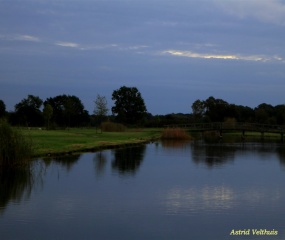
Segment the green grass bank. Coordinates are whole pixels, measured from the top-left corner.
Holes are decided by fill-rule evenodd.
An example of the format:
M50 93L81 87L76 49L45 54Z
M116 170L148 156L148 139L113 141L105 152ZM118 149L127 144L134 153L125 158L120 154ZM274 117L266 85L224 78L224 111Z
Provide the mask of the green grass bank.
M21 130L24 136L31 140L33 148L33 157L50 156L54 156L74 153L77 152L84 152L99 151L97 150L112 148L128 146L156 140L162 137L163 129L159 128L129 129L127 129L123 132L104 132L102 133L94 128L71 128L67 130L42 130L35 128L30 130L26 128ZM247 132L245 137L246 141L252 138L259 138L261 133ZM268 133L263 136L268 139L279 139L281 135ZM238 132L229 132L222 134L225 136L233 136L240 137L242 133ZM190 132L190 136L192 135L194 139L196 138L195 134ZM212 134L205 134L212 136Z
M93 128L84 129L76 128L72 128L67 130L54 130L26 129L22 129L23 134L32 140L33 147L34 153L34 157L47 156L51 156L74 153L75 152L79 152L96 151L102 149L112 148L129 145L143 143L154 140L159 138L161 134L161 129L129 129L123 132L104 132L102 133L97 131Z

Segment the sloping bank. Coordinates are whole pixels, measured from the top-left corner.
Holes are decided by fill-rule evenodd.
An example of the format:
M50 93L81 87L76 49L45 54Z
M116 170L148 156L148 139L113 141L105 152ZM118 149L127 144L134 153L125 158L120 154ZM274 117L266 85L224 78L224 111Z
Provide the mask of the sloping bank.
M44 155L47 156L53 157L58 156L69 155L73 154L91 152L95 152L110 149L123 148L145 144L150 143L156 141L160 139L160 137L156 137L156 138L145 139L136 141L129 142L107 143L101 143L97 146L91 147L84 147L72 150L64 151L52 151ZM34 157L39 157L43 156L43 154L34 154Z
M56 156L68 155L78 153L102 151L100 150L119 148L133 146L141 144L144 144L158 140L161 134L161 129L146 129L121 132L109 132L97 133L95 129L74 129L64 130L48 131L36 129L31 130L24 130L24 133L31 138L34 148L34 152L33 157Z

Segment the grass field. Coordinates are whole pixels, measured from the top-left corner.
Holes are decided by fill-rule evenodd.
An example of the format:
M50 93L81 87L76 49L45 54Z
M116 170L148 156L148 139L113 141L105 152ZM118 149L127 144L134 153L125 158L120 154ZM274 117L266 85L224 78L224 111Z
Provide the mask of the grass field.
M84 152L116 147L120 146L124 146L146 142L152 140L157 139L161 136L163 129L154 128L138 129L129 129L124 132L97 132L95 128L71 128L68 130L41 130L36 128L34 129L22 129L22 133L26 136L31 139L33 146L35 157L42 156L65 154L75 152ZM260 137L261 133L247 132L245 138ZM271 134L267 133L263 135L266 138L280 138L280 134ZM241 132L234 132L230 133L225 133L225 136L233 135L240 136Z
M72 128L68 130L47 130L33 129L29 130L27 129L22 129L23 134L31 139L34 149L34 156L42 156L62 154L74 152L94 151L103 148L113 147L123 145L140 143L159 138L161 133L161 129L130 129L124 132L97 132L95 128L84 129L76 128Z

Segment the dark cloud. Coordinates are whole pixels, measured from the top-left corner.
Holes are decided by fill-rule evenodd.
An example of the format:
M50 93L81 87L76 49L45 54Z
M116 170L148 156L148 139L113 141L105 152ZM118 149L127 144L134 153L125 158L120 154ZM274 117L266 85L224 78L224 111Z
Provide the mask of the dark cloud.
M39 1L33 0L21 1L0 1L0 99L4 100L9 110L13 110L13 106L28 94L34 94L44 98L64 93L77 95L82 100L89 111L93 112L93 102L97 94L106 95L111 106L111 92L122 85L137 86L145 98L149 111L153 113L190 112L192 102L198 99L205 99L211 95L238 104L256 106L260 103L267 102L274 105L284 103L282 90L285 83L284 13L284 1L254 1L203 1L119 0L93 1L89 0L75 1Z

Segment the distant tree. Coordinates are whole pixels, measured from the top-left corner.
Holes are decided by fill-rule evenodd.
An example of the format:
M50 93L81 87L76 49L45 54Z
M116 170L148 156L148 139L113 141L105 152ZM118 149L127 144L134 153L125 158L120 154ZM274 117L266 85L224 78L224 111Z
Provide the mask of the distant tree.
M15 113L18 119L18 124L29 126L42 126L43 122L43 117L40 108L42 106L43 102L38 96L30 95L28 95L28 97L22 100L22 101L15 105Z
M0 118L4 117L6 114L6 106L4 102L5 101L0 100Z
M95 107L93 112L95 116L97 124L99 125L105 119L106 119L108 111L107 105L107 101L105 96L102 96L98 94L94 102L95 103Z
M274 116L274 107L272 105L264 103L263 103L259 105L254 109L255 115L255 121L259 123L270 124L276 124L276 120Z
M88 112L84 109L84 106L79 98L73 95L59 95L57 96L52 98L48 98L44 103L44 105L48 104L52 107L53 111L53 114L51 120L57 125L61 127L72 127L81 126L87 124L89 120L89 116Z
M235 104L230 104L222 99L217 99L212 96L210 96L210 97L203 101L199 100L199 99L195 101L192 105L192 109L194 120L194 121L198 121L209 122L207 121L216 122L221 122L227 119L237 119L239 115Z
M225 101L221 99L216 99L212 96L205 100L206 109L206 113L205 114L209 117L212 122L218 122L222 121L227 117L231 117L229 116L228 115L228 108L229 104Z
M195 121L202 121L203 117L205 116L206 108L205 102L198 99L198 100L195 101L192 105L192 111Z
M255 121L258 123L268 124L269 122L269 116L267 112L263 109L256 109L255 112Z
M43 112L43 116L45 120L46 128L49 129L50 127L50 121L52 117L53 113L53 109L51 105L50 104L46 104L44 107Z
M254 110L251 108L247 106L237 105L235 105L235 109L237 116L237 121L242 122L252 122L254 121L255 113L254 115Z
M117 120L122 123L129 124L135 124L139 123L143 120L146 115L147 111L144 101L140 93L136 87L128 87L124 86L119 89L114 91L113 90L112 98L115 102L115 106L113 107L112 108L112 112L116 117Z
M276 105L274 108L275 115L277 123L277 124L284 125L285 123L285 104L281 104L283 105Z

